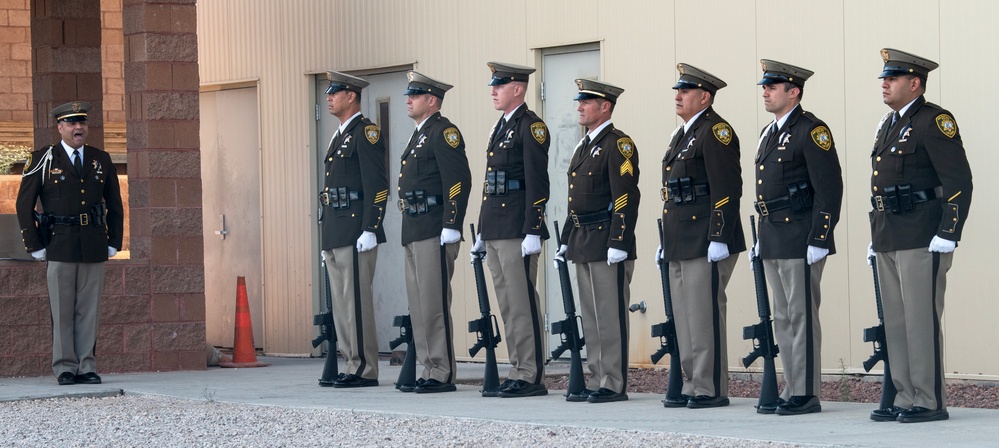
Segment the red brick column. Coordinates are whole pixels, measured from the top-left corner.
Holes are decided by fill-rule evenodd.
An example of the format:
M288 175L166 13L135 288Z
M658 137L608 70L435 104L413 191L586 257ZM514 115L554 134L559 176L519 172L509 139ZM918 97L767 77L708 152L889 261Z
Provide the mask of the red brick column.
M144 297L128 307L142 307L150 313L151 326L125 324L101 328L112 339L122 338L124 353L130 350L129 339L148 344L152 354L150 368L156 370L205 369L204 277L200 168L199 81L197 57L196 10L195 0L124 0L122 5L124 44L125 95L131 217L131 266L123 268L122 297L140 292Z
M31 21L32 77L35 138L35 148L57 142L59 138L54 121L47 115L52 108L66 102L80 100L90 102L95 108L89 115L89 132L87 143L99 147L104 147L102 74L101 23L100 0L31 0Z

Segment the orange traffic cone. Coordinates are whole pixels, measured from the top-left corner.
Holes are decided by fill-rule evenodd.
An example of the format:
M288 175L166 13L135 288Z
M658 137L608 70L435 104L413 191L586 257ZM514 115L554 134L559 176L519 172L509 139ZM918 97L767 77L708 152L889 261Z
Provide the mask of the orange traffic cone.
M222 362L218 364L222 367L235 368L261 367L271 365L257 361L253 339L253 333L250 313L244 276L237 276L237 299L232 362Z

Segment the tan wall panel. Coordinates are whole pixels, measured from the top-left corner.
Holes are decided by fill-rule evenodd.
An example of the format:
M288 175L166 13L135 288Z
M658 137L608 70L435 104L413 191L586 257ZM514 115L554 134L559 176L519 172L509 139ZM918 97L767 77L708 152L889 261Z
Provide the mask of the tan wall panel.
M902 8L894 1L805 2L792 8L776 0L718 0L699 3L696 11L668 2L589 0L518 1L502 5L452 0L416 0L284 2L273 0L220 0L198 4L202 83L260 78L265 306L269 306L267 346L270 352L307 353L310 334L313 195L301 171L310 164L314 132L309 75L328 69L353 70L416 63L417 70L457 86L448 94L443 111L464 133L474 180L480 177L485 161L480 150L497 115L489 98L487 61L496 60L537 66L537 49L589 42L600 42L603 78L625 88L614 122L635 138L641 157L643 199L639 230L640 246L632 301L646 300L651 308L646 315L631 315L631 359L644 363L655 342L648 336L648 325L662 320L661 294L651 261L656 237L653 221L661 211L658 195L660 159L670 132L679 124L673 105L676 62L688 62L712 72L730 84L718 96L715 109L732 123L742 142L744 188L743 223L751 213L752 161L759 129L772 118L761 107L759 58L785 60L817 72L807 86L804 106L829 123L840 153L846 185L843 218L836 235L838 252L827 265L822 308L825 371L838 371L841 358L852 371L870 354L870 345L861 341L862 328L875 324L870 270L863 260L870 237L868 221L869 150L875 126L887 109L880 101L880 47L895 47L931 58L943 65L931 74L927 98L950 109L956 116L977 177L976 206L951 272L945 321L948 372L999 375L999 360L982 360L970 342L996 340L999 330L987 320L998 308L988 293L997 289L995 276L975 274L972 268L988 262L991 246L983 243L992 212L983 207L996 182L982 174L997 161L985 129L999 117L984 106L998 101L987 79L999 70L993 57L999 40L991 23L999 7L985 0L916 0ZM750 345L741 340L741 326L756 322L752 279L743 253L729 288L729 355L734 371ZM469 266L461 261L455 274L455 325L478 315ZM467 221L477 220L479 201L473 194ZM471 339L456 334L456 351L461 354ZM528 103L537 109L537 84Z

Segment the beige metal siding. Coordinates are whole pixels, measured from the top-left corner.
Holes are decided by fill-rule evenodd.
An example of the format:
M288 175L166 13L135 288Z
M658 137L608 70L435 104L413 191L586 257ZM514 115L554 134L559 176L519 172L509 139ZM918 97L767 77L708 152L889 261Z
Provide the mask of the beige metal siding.
M648 325L662 320L661 292L651 260L655 244L654 219L661 211L658 190L660 157L670 132L679 124L672 109L676 62L688 62L712 72L730 84L717 95L716 110L730 121L741 138L744 182L743 219L748 219L753 188L752 160L759 129L771 119L761 106L759 58L781 59L817 71L807 86L803 105L830 124L843 166L846 185L843 218L837 232L838 253L829 259L823 284L823 367L838 373L841 361L853 372L872 350L861 338L861 329L875 323L871 275L864 259L870 238L868 220L871 140L877 120L888 110L880 101L880 47L895 47L939 61L942 67L931 74L926 98L951 110L958 121L976 176L975 206L950 274L944 326L948 372L999 377L999 360L981 356L976 347L999 339L999 329L990 321L999 309L994 297L998 281L988 268L993 248L985 229L996 213L988 204L999 180L984 174L998 163L989 129L999 116L990 106L999 100L990 80L998 70L999 35L993 23L999 15L999 4L982 0L918 0L906 3L853 0L789 3L773 0L717 0L697 3L590 0L515 1L498 4L454 0L228 1L199 2L199 44L202 83L260 78L265 304L268 352L302 353L309 351L311 296L313 193L302 172L308 170L313 128L308 75L328 69L359 70L416 62L417 70L456 85L445 101L444 112L463 130L474 178L479 178L485 162L480 152L495 116L488 94L486 62L493 59L536 66L541 48L596 42L601 46L602 78L627 89L616 112L614 123L634 137L641 156L643 202L639 227L640 249L632 295L635 302L644 299L651 305L646 315L631 314L631 361L645 364L656 342L648 337ZM756 322L752 279L743 253L729 288L728 332L730 361L735 371L750 345L741 340L741 326ZM456 329L477 313L468 264L459 262L453 287ZM475 222L479 204L473 195L467 220ZM456 351L461 354L470 339L456 333ZM561 310L551 310L551 317L561 317ZM539 97L528 99L536 109Z

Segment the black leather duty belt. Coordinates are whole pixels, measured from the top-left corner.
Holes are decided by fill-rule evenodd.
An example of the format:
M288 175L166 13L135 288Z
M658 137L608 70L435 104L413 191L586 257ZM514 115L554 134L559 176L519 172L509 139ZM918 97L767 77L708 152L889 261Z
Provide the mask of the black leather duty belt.
M501 196L505 195L510 191L518 191L523 189L524 184L521 180L513 179L507 179L507 171L492 171L487 172L483 190L485 195L496 196Z
M581 215L571 214L569 216L575 228L588 225L609 222L611 219L611 214L607 211L602 211L600 212L590 213Z
M661 189L661 197L664 202L668 201L672 201L677 205L683 205L695 203L698 196L707 196L711 193L708 184L693 184L693 179L689 177L677 178L666 180L666 186Z
M758 201L754 203L755 210L762 216L768 216L770 213L792 207L791 197L785 196L767 201Z
M914 206L918 204L942 197L942 188L938 187L922 190L912 191L910 184L888 186L883 188L883 195L873 196L871 198L872 207L879 212L892 213L904 213L913 210Z
M418 190L404 193L404 198L398 200L398 204L400 212L406 212L411 215L424 214L428 213L430 207L443 204L443 197L436 195L426 195L424 190Z
M362 200L363 196L362 192L358 191L351 191L346 187L333 187L321 192L319 197L321 204L336 209L345 209L350 207L350 201Z
M62 216L54 215L48 215L48 224L63 225L75 225L86 226L90 225L90 217L89 212L77 215Z

